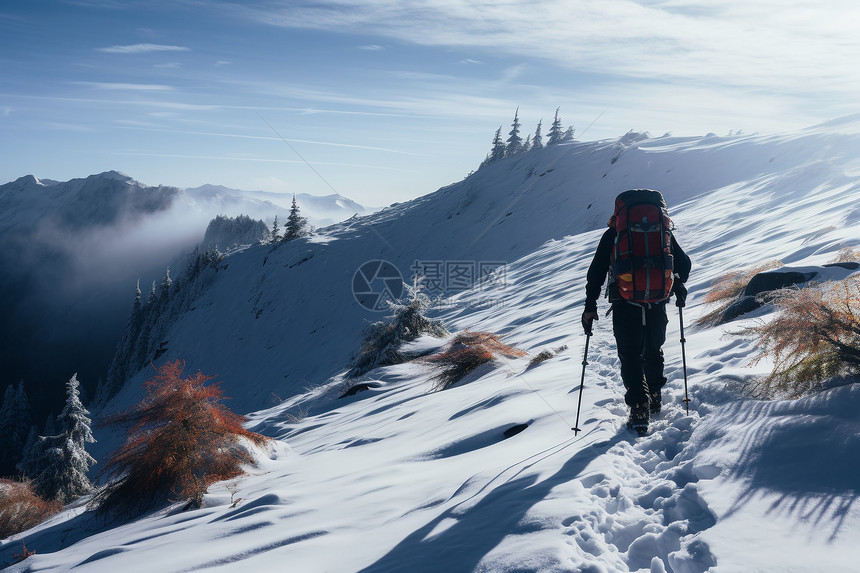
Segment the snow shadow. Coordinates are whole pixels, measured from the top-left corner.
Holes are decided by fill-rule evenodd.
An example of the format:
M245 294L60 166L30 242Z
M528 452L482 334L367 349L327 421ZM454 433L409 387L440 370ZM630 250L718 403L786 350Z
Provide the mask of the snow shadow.
M5 564L14 562L14 555L21 552L22 542L30 549L34 549L40 555L55 553L73 545L86 538L108 530L118 525L120 521L101 516L90 509L70 519L60 521L56 524L23 536L13 541L5 540L0 544L0 568ZM97 556L93 556L91 560L96 560Z
M774 498L766 512L771 517L789 516L822 531L829 530L829 541L834 541L842 530L844 522L860 496L860 435L857 431L860 418L860 384L794 402L758 402L740 417L750 419L761 418L765 420L743 436L743 450L733 474L746 481L747 485L732 505L727 514L732 515L756 497Z
M542 500L557 486L575 479L584 472L591 462L597 459L626 437L626 431L613 436L610 440L582 447L555 474L539 482L536 474L518 477L496 487L478 502L464 510L461 506L468 503L471 498L446 510L425 525L411 533L385 555L358 573L374 573L407 571L411 573L447 571L473 571L479 562L507 536L528 533L537 529L535 524L526 524L524 519L529 509ZM443 531L434 534L436 528L452 523ZM536 462L519 469L519 475ZM565 450L566 445L555 453Z

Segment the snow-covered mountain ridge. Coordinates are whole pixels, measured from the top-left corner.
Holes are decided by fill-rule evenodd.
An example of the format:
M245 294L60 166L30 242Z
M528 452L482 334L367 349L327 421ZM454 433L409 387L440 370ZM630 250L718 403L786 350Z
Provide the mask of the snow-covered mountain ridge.
M196 232L201 235L207 221L219 214L233 216L244 214L270 222L277 213L284 217L289 210L292 195L235 189L210 184L183 190L175 187L147 185L115 170L62 182L27 175L0 186L0 231L10 227L29 228L40 220L59 212L62 222L81 228L118 223L122 217L141 217L177 206L183 210L186 218L203 224ZM326 226L357 214L364 215L374 211L340 195L316 196L300 192L296 197L303 214L316 226Z
M204 510L172 515L162 512L102 533L74 508L22 538L37 551L18 570L278 570L286 566L299 571L854 571L854 535L860 528L855 481L860 451L857 383L794 402L743 400L724 384L766 371L768 363L749 369L755 343L724 335L735 326L696 330L689 327L704 311L700 301L710 282L728 271L774 258L796 266L821 266L844 247L860 245L860 125L847 121L786 135L647 139L628 145L610 141L564 145L503 160L431 195L331 227L321 236L276 247L253 247L226 257L209 289L170 329L163 360L185 358L189 370L219 375L233 409L248 413L251 428L278 439L275 445L238 485L242 501L233 508L226 487L212 486ZM578 437L571 433L584 341L579 324L587 267L617 192L633 187L653 187L665 192L680 243L693 259L689 305L685 310L691 413L684 413L677 313L672 307L666 352L668 384L665 410L646 438L637 440L623 427L625 415L609 319L600 320L592 340ZM528 353L568 345L558 356L530 369L527 358L509 359L480 370L450 390L432 392L434 370L420 361L376 370L364 377L371 390L338 400L345 386L339 376L358 345L363 324L380 316L362 308L350 292L357 268L374 258L390 261L408 278L414 261L505 262L504 279L446 294L448 305L435 313L454 329L489 330ZM113 406L131 403L148 371L132 379ZM523 432L505 440L504 429L527 423ZM0 562L14 550L3 542Z
M270 223L277 213L282 223L291 206L292 195L260 191L250 191L228 188L223 186L207 184L199 187L185 189L185 193L201 204L221 205L221 209L237 214L241 213ZM377 209L365 207L346 197L336 194L317 196L305 193L297 193L295 197L303 215L309 219L309 223L316 227L324 227L356 215L363 216L371 213Z

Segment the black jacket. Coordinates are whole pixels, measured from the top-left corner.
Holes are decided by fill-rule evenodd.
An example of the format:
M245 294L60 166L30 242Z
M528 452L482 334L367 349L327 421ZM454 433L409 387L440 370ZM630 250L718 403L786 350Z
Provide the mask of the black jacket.
M597 301L611 264L611 253L617 233L615 228L610 226L602 236L587 274L585 312L597 312ZM691 268L691 263L690 259L678 244L672 234L671 239L671 251L674 257L674 272L677 276L676 280L683 284L688 279ZM621 300L613 282L606 288L611 301Z

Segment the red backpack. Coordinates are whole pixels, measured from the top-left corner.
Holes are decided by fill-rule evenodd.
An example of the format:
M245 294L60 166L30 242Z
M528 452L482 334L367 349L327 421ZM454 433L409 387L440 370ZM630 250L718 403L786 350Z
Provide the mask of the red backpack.
M622 193L616 198L614 218L617 234L611 256L611 270L620 296L627 301L641 304L661 302L668 299L672 291L674 258L671 252L671 222L661 192L647 189L634 189Z

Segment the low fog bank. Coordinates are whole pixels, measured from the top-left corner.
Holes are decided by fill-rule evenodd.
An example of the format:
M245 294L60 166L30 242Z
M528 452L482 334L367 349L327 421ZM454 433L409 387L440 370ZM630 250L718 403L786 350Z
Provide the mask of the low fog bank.
M49 413L57 414L62 407L64 383L76 372L87 394L92 396L110 361L129 314L135 295L138 278L145 297L153 280L159 283L171 261L193 250L201 240L211 215L210 210L190 208L181 189L146 186L115 171L63 183L43 182L30 176L0 187L0 211L5 212L0 223L0 309L0 332L4 341L0 348L0 390L23 379L33 408L34 422L41 426Z
M34 420L41 426L49 413L58 413L62 407L64 383L75 373L90 397L105 374L127 321L136 292L137 280L146 300L153 281L160 283L167 267L200 245L209 222L217 216L235 217L244 214L270 225L277 214L283 225L292 202L292 195L239 190L213 185L184 190L168 186L149 186L115 170L65 182L42 180L30 175L0 186L0 322L0 390L23 379L34 411ZM296 198L303 215L317 227L374 211L339 195L317 197L298 193ZM185 269L173 268L174 279ZM218 245L223 251L231 245Z

